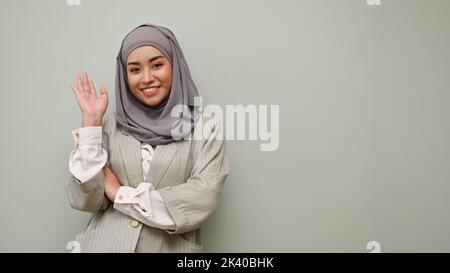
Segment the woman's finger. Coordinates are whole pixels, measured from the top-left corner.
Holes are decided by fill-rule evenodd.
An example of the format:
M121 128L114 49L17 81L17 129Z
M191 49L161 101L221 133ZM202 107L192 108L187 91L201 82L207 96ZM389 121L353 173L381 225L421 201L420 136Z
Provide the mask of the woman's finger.
M89 82L89 87L91 91L91 92L95 93L96 92L95 89L94 82L93 84L92 80L89 79L88 84Z
M75 94L76 95L78 95L79 92L77 88L73 86L70 86L70 87L73 91Z
M88 76L86 72L84 72L83 75L83 86L85 90L85 92L87 92L92 93L90 89L89 90Z
M82 80L80 74L77 74L76 78L77 86L77 87L80 92L81 93L85 92L84 91L82 83Z
M107 104L108 102L108 94L106 88L107 87L102 86L100 89L100 97L104 102L105 100Z

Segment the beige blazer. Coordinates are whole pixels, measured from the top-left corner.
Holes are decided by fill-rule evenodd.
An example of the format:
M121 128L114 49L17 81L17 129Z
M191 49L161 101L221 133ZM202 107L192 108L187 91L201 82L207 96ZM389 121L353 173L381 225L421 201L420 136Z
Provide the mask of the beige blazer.
M81 252L203 252L200 227L211 215L218 206L220 194L229 171L229 166L225 146L225 141L213 137L223 133L221 124L215 120L201 115L194 128L193 136L198 137L203 133L203 138L199 140L183 140L164 145L156 146L149 170L145 181L153 184L155 189L159 191L176 225L176 230L162 230L145 225L124 214L113 208L113 204L107 199L104 193L104 182L103 169L92 178L84 183L80 183L76 178L72 176L66 186L66 191L71 207L80 210L94 213L93 217L84 232L76 236L76 241L80 242ZM104 117L102 129L103 134L102 145L108 153L108 161L113 171L124 186L136 187L142 182L143 174L140 148L141 143L125 130L115 119L115 112Z

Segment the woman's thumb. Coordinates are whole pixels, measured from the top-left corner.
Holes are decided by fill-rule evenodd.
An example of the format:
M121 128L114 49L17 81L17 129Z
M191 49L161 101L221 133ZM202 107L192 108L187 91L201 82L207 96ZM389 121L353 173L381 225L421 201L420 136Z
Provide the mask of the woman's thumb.
M107 99L108 97L108 96L107 92L106 87L102 86L104 87L101 87L100 94L101 96Z

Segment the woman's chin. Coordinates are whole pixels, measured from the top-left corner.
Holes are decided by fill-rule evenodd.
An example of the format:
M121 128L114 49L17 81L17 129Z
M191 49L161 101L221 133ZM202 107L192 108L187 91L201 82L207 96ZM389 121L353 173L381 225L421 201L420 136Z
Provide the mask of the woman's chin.
M142 98L141 101L146 105L152 107L154 107L158 105L162 102L162 99L158 97L150 98L146 97L148 98Z

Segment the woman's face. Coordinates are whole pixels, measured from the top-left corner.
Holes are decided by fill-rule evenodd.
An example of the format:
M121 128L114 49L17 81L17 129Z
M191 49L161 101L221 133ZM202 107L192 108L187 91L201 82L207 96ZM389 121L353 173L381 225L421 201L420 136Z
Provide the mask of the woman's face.
M172 65L162 52L152 46L142 46L133 50L128 56L126 65L129 88L134 96L141 102L149 106L156 106L162 102L170 93L172 82Z

